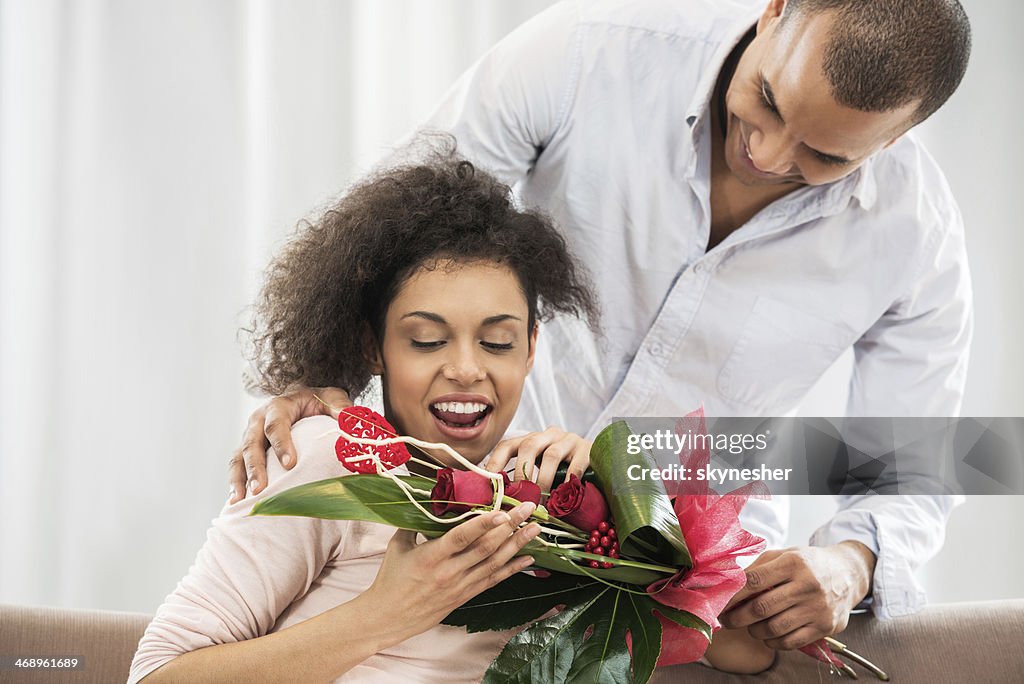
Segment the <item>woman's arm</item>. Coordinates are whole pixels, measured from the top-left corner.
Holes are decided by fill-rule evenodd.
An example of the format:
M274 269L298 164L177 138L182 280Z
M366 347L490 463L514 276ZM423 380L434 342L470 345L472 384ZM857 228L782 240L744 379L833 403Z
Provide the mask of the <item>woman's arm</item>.
M307 682L330 681L374 654L411 636L400 621L389 621L369 595L363 594L351 601L282 631L253 639L207 647L174 658L141 680L149 684L158 684L162 682L209 682L244 681L248 683L294 681L300 679Z
M516 558L515 554L540 531L536 523L519 528L536 507L527 502L509 512L494 512L474 517L435 540L417 545L415 532L400 530L393 536L373 585L363 595L283 631L246 641L203 648L175 658L148 676L145 682L210 681L276 682L300 679L305 682L331 681L376 653L436 626L443 617L472 597L531 565L532 557Z

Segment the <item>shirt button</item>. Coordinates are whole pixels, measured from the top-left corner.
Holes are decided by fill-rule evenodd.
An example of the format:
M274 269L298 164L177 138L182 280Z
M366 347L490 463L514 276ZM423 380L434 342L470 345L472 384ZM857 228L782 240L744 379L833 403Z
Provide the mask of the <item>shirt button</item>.
M707 269L705 262L700 262L695 265L694 270L695 273L700 274L704 273Z
M650 344L649 349L650 354L655 357L662 357L664 349L660 343L655 342Z

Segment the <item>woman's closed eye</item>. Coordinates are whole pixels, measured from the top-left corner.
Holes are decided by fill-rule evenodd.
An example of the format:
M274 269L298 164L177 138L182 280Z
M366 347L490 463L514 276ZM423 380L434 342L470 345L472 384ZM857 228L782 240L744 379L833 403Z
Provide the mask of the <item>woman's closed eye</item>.
M427 341L423 341L415 339L411 339L411 344L414 348L421 349L435 349L445 345L445 340Z

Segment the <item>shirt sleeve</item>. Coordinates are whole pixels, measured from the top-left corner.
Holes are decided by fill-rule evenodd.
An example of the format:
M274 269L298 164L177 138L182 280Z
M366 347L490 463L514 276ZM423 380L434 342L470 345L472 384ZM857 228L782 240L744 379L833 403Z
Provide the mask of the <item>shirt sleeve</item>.
M241 641L266 635L287 607L307 591L330 559L340 553L346 522L297 517L248 515L255 503L297 485L342 474L333 450L335 435L330 433L335 421L323 416L297 422L292 433L298 459L295 468L286 472L272 454L268 454L268 487L260 494L225 507L212 524L204 544L189 571L159 609L143 635L130 669L129 684L137 682L169 661L181 655L208 646Z
M425 128L450 132L455 136L460 153L511 185L523 179L566 119L579 77L583 31L579 16L579 2L574 0L553 6L516 29L491 49L457 80L427 123Z
M922 255L912 290L895 303L854 346L855 363L847 414L851 416L916 417L953 417L959 413L965 384L972 327L971 290L961 215L950 197L947 210L936 213L940 228L932 232ZM892 617L918 612L927 598L914 573L941 549L949 513L964 500L961 495L855 495L839 497L840 510L831 521L816 531L810 542L815 545L831 545L847 539L861 542L876 554L877 560L873 581L872 610L878 617ZM913 482L901 481L900 490L914 489Z

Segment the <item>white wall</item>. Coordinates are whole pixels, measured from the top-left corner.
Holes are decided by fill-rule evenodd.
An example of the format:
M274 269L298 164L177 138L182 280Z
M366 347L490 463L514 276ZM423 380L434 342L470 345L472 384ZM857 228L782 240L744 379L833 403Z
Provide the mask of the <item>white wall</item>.
M252 403L240 391L241 362L235 336L269 253L298 218L326 200L425 117L447 86L485 48L548 2L405 0L252 2L0 0L0 601L150 611L183 574L226 494L224 468ZM1023 362L1015 352L1024 324L1021 277L1010 262L1022 249L1014 202L1022 152L1016 83L1022 61L1010 34L1023 12L1016 2L966 1L976 26L976 55L962 92L924 130L961 201L968 228L977 297L977 333L965 414L1024 415ZM1022 595L1009 569L1020 565L1021 551L1003 551L992 522L1024 513L1019 498L973 501L955 513L944 554L928 571L933 596L956 599ZM835 415L841 406L841 367L808 405L808 413ZM801 501L796 527L807 524L800 510L823 513L829 501ZM984 583L969 577L967 562L982 559L989 567Z

